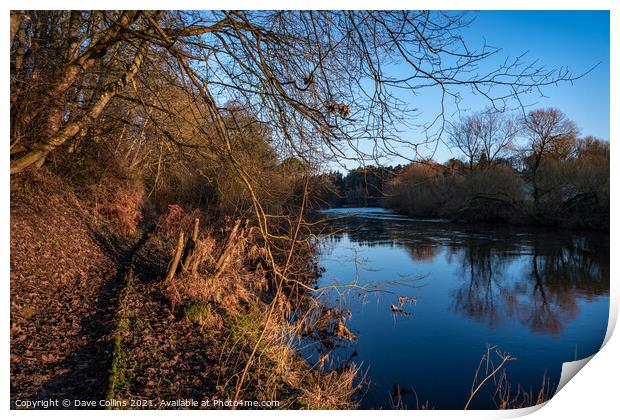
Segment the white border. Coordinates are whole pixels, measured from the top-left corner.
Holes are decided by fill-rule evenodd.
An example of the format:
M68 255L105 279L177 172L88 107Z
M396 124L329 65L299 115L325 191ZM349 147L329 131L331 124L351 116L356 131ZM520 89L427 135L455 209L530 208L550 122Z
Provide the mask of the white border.
M579 374L579 378L570 382L539 411L541 407L503 412L489 411L465 412L455 411L415 412L410 411L381 413L370 411L301 412L297 411L280 412L276 411L262 412L178 412L179 416L198 418L210 417L229 418L245 417L296 418L300 417L323 418L368 418L387 415L394 418L428 417L448 419L457 418L492 418L515 417L535 412L534 418L543 419L584 417L597 418L608 418L616 411L618 362L615 355L620 353L620 345L617 338L611 336L617 318L618 306L617 286L618 263L611 257L611 310L605 346ZM157 0L128 2L115 0L86 2L82 1L67 0L62 2L38 1L10 1L5 5L2 20L2 40L0 48L4 57L8 57L8 25L10 8L17 9L85 9L203 9L210 8L263 9L401 9L406 8L439 9L578 10L611 10L611 75L620 75L618 59L619 44L618 39L620 2L611 0L590 0L586 1L568 0L491 0L411 1L394 1L342 0L338 2L322 0L307 1L291 0L287 1L223 0L200 1L180 0L174 2ZM0 226L3 248L0 266L3 281L1 291L4 305L1 354L2 372L1 383L5 401L5 410L9 411L9 280L10 276L9 245L9 141L5 138L0 159L2 181L0 185L4 199L0 211L3 222ZM177 412L131 412L123 411L107 412L100 411L88 413L89 417L113 417L120 418L148 416L154 418L177 416ZM42 412L10 411L9 415L18 418L81 418L85 414L80 412ZM5 64L2 68L4 75L2 110L3 132L7 134L9 125L8 68ZM618 80L611 77L611 115L620 116L618 102ZM617 240L618 227L616 220L611 218L611 255L618 249ZM616 153L612 153L611 177L613 185L618 176ZM617 195L612 187L611 215L617 214L619 209ZM610 139L619 134L619 120L612 118Z

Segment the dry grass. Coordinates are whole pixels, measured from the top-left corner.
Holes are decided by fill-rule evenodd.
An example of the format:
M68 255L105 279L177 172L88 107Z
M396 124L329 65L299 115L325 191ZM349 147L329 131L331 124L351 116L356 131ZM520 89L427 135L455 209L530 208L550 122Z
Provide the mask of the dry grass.
M529 407L541 404L549 400L552 396L552 388L548 378L544 375L542 379L541 388L537 391L524 389L521 385L513 386L510 381L506 370L504 366L509 362L517 360L509 354L503 352L495 346L488 346L486 353L482 357L473 380L469 398L464 408L467 410L475 397L485 389L490 392L490 397L498 409L512 409Z
M220 352L218 363L214 368L217 373L215 394L222 398L233 399L242 373L247 368L247 378L240 389L239 398L249 400L278 400L281 408L322 408L329 409L352 408L356 405L353 398L360 384L357 367L347 367L336 370L325 370L323 365L311 366L299 355L297 345L308 328L322 331L323 338L329 335L334 339L355 339L344 323L346 315L320 305L306 293L274 293L266 270L256 269L265 252L248 224L239 224L239 230L217 230L203 224L194 248L195 270L180 271L169 283L158 282L165 298L171 303L188 327L202 331L206 340L212 340L208 345ZM150 247L163 248L159 253L150 248L149 255L169 254L176 245L175 239L181 229L187 233L195 215L172 205L159 220L155 234L146 242ZM273 315L268 319L269 308L273 302Z
M353 365L337 371L332 371L325 373L317 372L315 381L311 381L307 388L303 390L301 399L302 405L309 409L333 410L336 409L355 409L357 405L353 397L363 382L359 378L359 368Z
M267 282L262 274L247 271L244 267L244 261L246 260L245 249L249 240L247 236L240 235L228 251L230 255L229 263L223 268L221 276L215 276L222 251L222 247L210 232L205 232L196 242L193 258L196 269L186 271L176 276L171 286L178 292L182 300L196 303L216 305L222 312L235 315L239 313L241 305L256 299L255 294L256 286ZM176 292L169 295L171 300L175 298Z
M364 380L359 378L357 366L349 366L335 370L323 370L321 365L309 366L294 349L299 337L296 333L296 326L288 322L283 316L286 305L283 301L278 307L278 313L274 322L265 323L266 316L263 304L251 305L248 310L231 319L231 331L222 350L221 364L228 367L218 380L221 391L230 390L231 394L239 374L247 362L248 350L253 347L265 329L249 371L249 378L241 392L242 396L252 395L260 399L277 399L280 403L280 408L305 409L349 409L357 407L354 397Z

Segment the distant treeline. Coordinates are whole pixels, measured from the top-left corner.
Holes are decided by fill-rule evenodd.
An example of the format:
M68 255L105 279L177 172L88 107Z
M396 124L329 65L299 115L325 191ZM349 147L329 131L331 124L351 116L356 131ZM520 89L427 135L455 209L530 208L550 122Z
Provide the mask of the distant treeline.
M351 207L382 206L386 188L390 181L394 179L396 175L404 171L406 167L402 165L392 166L378 166L368 165L350 171L345 175L337 171L333 171L321 176L320 184L326 186L320 196L320 206L325 207Z
M578 137L576 125L557 109L531 111L524 119L518 119L487 111L473 115L451 125L448 129L450 146L460 151L461 159L453 158L442 164L429 160L393 167L363 167L350 172L345 176L339 173L327 174L332 186L324 201L328 206L351 205L369 206L381 205L412 216L447 218L454 221L543 225L595 229L609 229L609 181L610 149L607 141L590 137Z

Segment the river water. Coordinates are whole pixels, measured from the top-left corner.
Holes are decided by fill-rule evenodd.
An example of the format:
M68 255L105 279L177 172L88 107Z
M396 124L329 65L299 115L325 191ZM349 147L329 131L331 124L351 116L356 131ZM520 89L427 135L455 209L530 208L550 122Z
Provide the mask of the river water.
M334 365L350 360L359 366L368 383L361 397L361 408L419 408L426 402L432 409L461 409L466 404L480 360L490 345L494 361L499 357L496 351L509 354L515 359L505 363L507 378L514 394L519 387L537 392L546 377L551 393L556 389L563 362L588 357L600 348L606 331L609 307L609 234L503 227L462 226L442 221L424 221L401 216L380 208L348 208L323 211L323 217L335 218L329 223L335 232L320 239L319 263L324 269L317 286L355 284L360 287L329 288L322 292L318 299L351 315L345 323L358 340L343 341L332 351L331 360ZM495 408L492 391L497 388L489 381L472 400L471 408Z

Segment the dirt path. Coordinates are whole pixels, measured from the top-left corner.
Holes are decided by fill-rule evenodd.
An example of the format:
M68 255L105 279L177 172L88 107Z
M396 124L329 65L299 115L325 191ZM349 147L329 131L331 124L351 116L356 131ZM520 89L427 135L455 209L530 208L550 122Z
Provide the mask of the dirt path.
M139 240L129 249L123 253L118 261L118 270L111 278L103 280L95 292L98 297L94 300L89 315L81 320L79 334L83 339L84 344L62 360L60 368L65 373L52 378L41 386L34 399L63 398L69 395L71 399L86 400L100 400L105 398L108 388L108 381L112 361L113 343L113 334L117 315L120 295L124 287L127 274L131 269L133 255L140 248L147 238L149 231L145 231Z
M63 196L41 197L34 191L31 195L13 195L11 202L11 405L15 408L15 400L72 399L102 399L107 392L113 345L112 339L120 293L124 286L125 276L131 265L133 255L142 245L147 237L148 230L137 240L112 243L92 229L82 214Z

